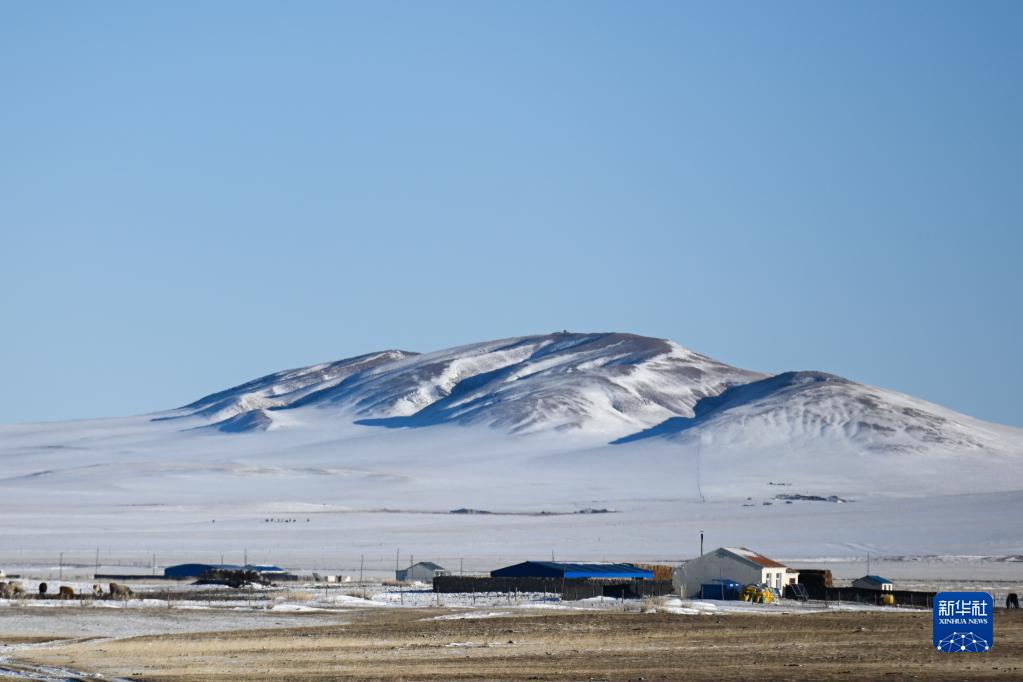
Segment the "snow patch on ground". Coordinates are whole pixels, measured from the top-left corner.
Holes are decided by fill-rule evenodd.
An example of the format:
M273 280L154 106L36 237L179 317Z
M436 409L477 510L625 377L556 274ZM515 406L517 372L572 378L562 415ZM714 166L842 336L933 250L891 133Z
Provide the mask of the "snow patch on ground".
M442 615L423 619L429 621L461 620L468 619L487 619L512 615L512 611L492 611L476 612L468 612Z

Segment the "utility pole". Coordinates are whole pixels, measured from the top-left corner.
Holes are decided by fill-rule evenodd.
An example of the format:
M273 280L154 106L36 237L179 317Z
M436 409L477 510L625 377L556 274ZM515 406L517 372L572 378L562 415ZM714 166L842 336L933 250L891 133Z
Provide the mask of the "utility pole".
M704 553L704 532L701 528L700 533L700 556L702 557Z
M360 585L362 589L362 596L364 600L366 597L366 589L365 584L363 581L363 575L364 555L361 555L360 562Z
M59 580L62 581L63 571L63 552L61 552L59 558Z
M95 567L94 571L94 575L98 574L99 566L99 549L97 546L96 550Z
M155 552L152 556L152 575L155 576L156 572L156 561Z

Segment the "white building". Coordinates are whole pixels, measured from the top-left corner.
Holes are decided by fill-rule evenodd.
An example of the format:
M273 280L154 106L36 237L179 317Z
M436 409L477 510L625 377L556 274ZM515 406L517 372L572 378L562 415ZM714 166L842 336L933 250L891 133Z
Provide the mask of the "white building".
M798 580L798 572L747 548L729 548L721 547L698 558L685 562L673 572L673 585L685 597L699 596L701 585L723 579L737 582L741 584L765 584L782 591L787 584L795 584Z

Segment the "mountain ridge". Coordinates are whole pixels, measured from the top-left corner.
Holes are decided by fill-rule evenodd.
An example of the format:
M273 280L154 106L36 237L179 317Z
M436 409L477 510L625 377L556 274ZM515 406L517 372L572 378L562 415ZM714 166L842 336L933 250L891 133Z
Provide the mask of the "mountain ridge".
M337 417L365 427L422 428L446 424L487 426L511 434L575 433L604 438L604 442L622 444L655 438L672 440L715 437L738 443L846 441L863 450L912 452L933 448L1002 451L1012 427L993 425L904 394L862 384L826 372L798 371L773 375L730 366L668 340L618 332L582 333L558 332L480 342L424 353L391 349L267 375L201 398L177 410L171 418L196 417L206 421L200 427L228 433L252 433L301 424L303 413L336 411Z

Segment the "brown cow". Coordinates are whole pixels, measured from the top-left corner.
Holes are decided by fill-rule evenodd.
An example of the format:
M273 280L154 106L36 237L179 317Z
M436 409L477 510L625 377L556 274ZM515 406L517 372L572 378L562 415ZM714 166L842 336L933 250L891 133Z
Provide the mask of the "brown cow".
M135 594L128 586L116 583L110 583L109 587L111 598L119 600L127 600Z
M58 599L75 599L75 594L73 588L69 586L59 586Z

